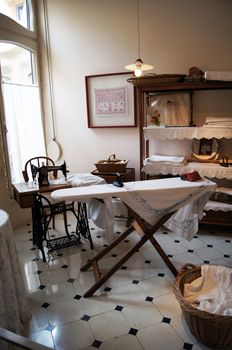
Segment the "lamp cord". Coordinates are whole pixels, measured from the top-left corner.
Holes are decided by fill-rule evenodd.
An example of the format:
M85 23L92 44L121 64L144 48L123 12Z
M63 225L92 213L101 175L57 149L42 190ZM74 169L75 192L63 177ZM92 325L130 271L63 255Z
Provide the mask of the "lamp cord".
M47 7L46 0L43 0L44 19L45 31L46 52L47 57L48 69L48 71L49 89L50 99L51 113L52 119L53 137L53 141L56 141L55 125L54 110L54 98L53 85L52 72L50 55L49 32L48 20L47 11Z
M139 4L139 0L137 0L137 22L138 38L138 57L140 60L140 17Z

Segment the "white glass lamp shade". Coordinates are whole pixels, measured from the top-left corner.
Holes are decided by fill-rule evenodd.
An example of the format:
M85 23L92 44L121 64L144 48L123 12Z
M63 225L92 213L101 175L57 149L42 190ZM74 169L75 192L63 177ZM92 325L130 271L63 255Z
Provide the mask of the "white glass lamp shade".
M125 68L126 69L132 71L134 71L134 75L137 77L141 77L142 75L142 71L147 70L153 69L153 66L142 63L144 62L140 59L137 59L135 63L130 65L126 65Z

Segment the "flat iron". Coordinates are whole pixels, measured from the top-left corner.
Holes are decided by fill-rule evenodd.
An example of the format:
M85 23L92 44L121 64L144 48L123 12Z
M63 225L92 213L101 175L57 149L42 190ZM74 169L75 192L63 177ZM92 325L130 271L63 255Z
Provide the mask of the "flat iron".
M123 187L122 176L120 173L116 173L116 179L113 183L114 186L119 187Z

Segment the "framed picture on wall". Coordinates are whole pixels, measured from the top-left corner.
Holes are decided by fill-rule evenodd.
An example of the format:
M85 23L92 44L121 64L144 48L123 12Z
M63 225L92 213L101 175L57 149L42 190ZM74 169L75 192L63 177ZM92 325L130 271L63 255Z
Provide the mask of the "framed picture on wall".
M110 74L85 76L87 108L88 126L90 128L103 128L126 127L136 127L135 108L135 95L134 91L135 89L133 85L127 82L127 79L132 75L127 73L114 73Z

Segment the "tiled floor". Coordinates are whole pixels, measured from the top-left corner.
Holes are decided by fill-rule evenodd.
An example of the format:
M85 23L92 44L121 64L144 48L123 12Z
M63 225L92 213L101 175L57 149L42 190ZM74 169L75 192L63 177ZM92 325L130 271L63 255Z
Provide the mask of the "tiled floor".
M105 285L90 298L81 297L94 280L92 271L80 272L80 268L96 251L100 251L105 243L104 233L90 222L91 232L95 247L94 252L90 250L88 241L83 240L81 245L64 249L50 257L46 263L42 262L38 250L32 245L30 224L21 227L15 231L15 238L21 266L32 314L32 318L24 330L24 335L37 342L58 350L98 349L105 350L150 350L210 349L198 343L190 333L182 318L180 307L172 291L173 276L149 242L144 245ZM156 237L178 270L186 261L194 264L211 263L232 266L232 232L227 230L214 232L202 230L189 242L181 239L178 235L164 229L157 232ZM134 232L124 242L105 258L100 265L103 270L113 263L131 246L133 241L139 236ZM115 228L115 237L124 230L125 220L117 218ZM56 221L56 231L50 230L51 234L56 236L62 233L63 228L62 219ZM71 225L70 231L75 230L74 221Z

